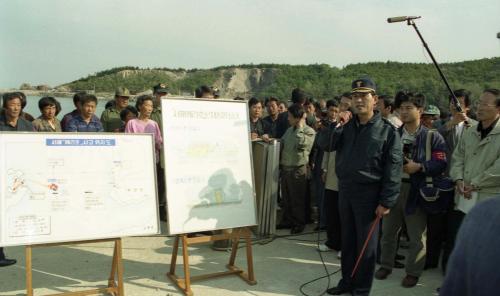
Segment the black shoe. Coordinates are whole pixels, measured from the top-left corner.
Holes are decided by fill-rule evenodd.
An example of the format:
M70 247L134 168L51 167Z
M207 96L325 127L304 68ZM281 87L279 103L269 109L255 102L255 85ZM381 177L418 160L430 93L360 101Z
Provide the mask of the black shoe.
M0 267L4 267L16 264L18 262L14 259L9 259L5 258L5 259L0 260Z
M303 226L294 226L291 230L291 232L289 233L294 234L298 234L303 232L305 227Z
M418 283L419 277L412 276L410 275L406 275L406 276L402 281L402 286L406 288L410 288L415 286Z
M405 266L404 264L400 262L395 260L394 265L393 267L397 269L401 269L405 267Z
M327 293L331 295L338 295L347 294L351 292L351 290L339 287L338 285L337 287L335 287L327 289Z
M217 240L219 241L214 241L211 247L213 250L218 251L226 251L230 250L231 244L231 240Z
M387 278L392 272L392 270L387 269L383 267L381 267L375 272L374 277L379 280L383 280L387 279Z
M277 229L288 229L292 228L292 225L288 224L281 223L277 225L276 228Z
M398 254L396 254L395 259L396 260L404 260L405 258L405 256Z

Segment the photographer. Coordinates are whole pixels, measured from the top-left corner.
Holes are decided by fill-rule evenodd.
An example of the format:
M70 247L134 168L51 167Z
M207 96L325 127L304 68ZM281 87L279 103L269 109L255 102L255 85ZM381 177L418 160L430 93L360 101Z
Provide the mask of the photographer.
M408 288L416 285L425 265L427 214L424 208L424 200L420 195L420 189L426 185L426 176L436 177L443 174L446 168L446 148L443 137L438 132L429 133L429 129L422 125L420 118L425 106L425 97L401 92L397 95L397 108L399 108L403 125L399 130L403 147L404 162L401 189L400 195L394 208L384 219L382 228L381 253L381 268L376 272L375 277L380 280L386 279L392 272L396 251L398 233L402 226L403 222L405 222L409 239L409 248L406 263L406 275L401 285ZM426 161L426 141L429 136L432 136L430 144L431 159Z

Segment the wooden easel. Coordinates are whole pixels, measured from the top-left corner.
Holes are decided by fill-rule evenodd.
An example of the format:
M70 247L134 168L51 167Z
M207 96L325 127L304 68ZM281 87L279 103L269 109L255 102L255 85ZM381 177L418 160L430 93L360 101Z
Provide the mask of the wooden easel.
M253 263L251 236L250 230L246 227L233 229L233 233L227 233L215 235L188 238L186 234L176 235L171 259L170 270L166 275L188 296L192 296L191 282L200 280L231 275L236 275L238 276L250 285L254 285L257 283L254 276ZM188 246L190 245L203 243L220 240L226 240L231 238L232 242L232 249L229 262L226 266L229 271L218 272L195 276L190 275L189 263ZM246 245L247 265L248 273L234 265L239 242L241 236L245 237ZM175 274L176 263L179 245L179 240L182 240L182 248L184 275L183 279Z
M47 247L74 244L82 244L115 241L111 271L108 281L108 286L105 288L101 288L89 290L73 292L68 292L56 294L50 294L50 296L56 295L61 296L91 295L101 293L109 293L116 296L124 296L123 276L122 253L122 243L121 238L115 238L111 239L107 239L83 241L62 243L56 243L26 246L25 253L26 251L26 288L28 296L34 296L32 277L32 248L39 247ZM115 282L115 274L117 278Z

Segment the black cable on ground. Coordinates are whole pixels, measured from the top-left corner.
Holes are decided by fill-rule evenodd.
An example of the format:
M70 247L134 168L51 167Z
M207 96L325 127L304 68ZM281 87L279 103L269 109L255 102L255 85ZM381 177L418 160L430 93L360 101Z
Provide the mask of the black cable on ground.
M257 244L264 245L268 244L276 239L283 239L296 241L311 242L316 242L317 249L322 263L322 265L325 271L325 275L311 280L307 282L302 284L299 288L300 293L304 296L312 296L302 291L306 286L310 284L325 278L328 278L327 286L325 290L317 296L325 295L331 283L331 276L341 271L341 267L331 273L329 272L323 257L322 252L319 251L320 239L320 235L323 230L319 230L315 232L308 232L296 234L284 235L274 235L268 238L263 238L257 239L252 241L252 245ZM313 233L317 233L317 240L306 240L292 238L294 237L306 235L311 234L315 234ZM238 247L241 248L245 247L245 244Z
M324 278L328 278L328 280L326 288L319 296L325 295L330 286L331 282L331 276L337 273L342 269L340 268L335 271L331 273L329 273L328 269L325 262L321 251L319 251L320 240L320 236L321 230L317 230L317 250L319 254L322 264L326 274L325 276L319 277L309 281L303 284L299 287L299 290L303 296L311 296L305 292L304 293L303 288L310 284L315 282Z
M304 233L285 235L271 235L271 236L252 239L252 245L266 245L272 242L277 239L283 239L300 241L309 242L316 242L316 240L305 240L289 238L292 237L302 236L304 235L313 234L316 232L302 232ZM238 247L238 249L242 248L246 246L244 239L245 238L240 238L240 242L244 243Z

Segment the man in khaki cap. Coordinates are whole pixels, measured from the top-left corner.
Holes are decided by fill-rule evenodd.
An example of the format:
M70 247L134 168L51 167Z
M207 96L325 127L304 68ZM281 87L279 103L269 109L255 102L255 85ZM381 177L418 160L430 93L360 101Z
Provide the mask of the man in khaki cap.
M104 110L101 116L101 122L103 126L105 132L119 132L121 125L122 127L122 122L120 116L120 112L128 106L130 95L129 89L122 87L116 89L115 95L115 99L112 103L111 107Z

